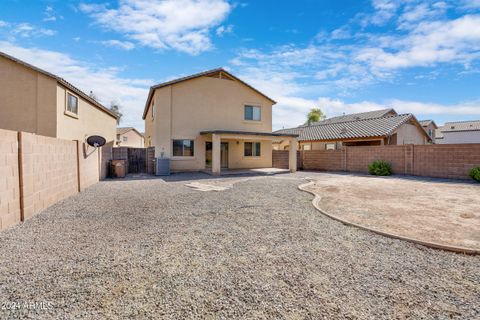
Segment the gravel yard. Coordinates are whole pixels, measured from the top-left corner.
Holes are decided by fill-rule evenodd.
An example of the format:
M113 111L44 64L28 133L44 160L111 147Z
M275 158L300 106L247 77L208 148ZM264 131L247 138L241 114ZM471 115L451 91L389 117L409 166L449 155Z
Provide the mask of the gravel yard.
M312 177L316 182L307 188L321 197L319 205L325 211L343 220L385 232L433 243L444 245L460 247L480 251L480 184L468 181L464 182L435 179L427 179L408 177L374 177L370 176L312 173Z
M53 206L25 223L0 233L0 319L21 318L49 319L78 318L97 319L102 318L177 319L190 318L225 319L240 318L245 319L280 318L291 319L388 319L397 318L450 319L475 319L480 317L480 257L457 254L431 249L346 226L322 215L311 204L312 196L297 189L298 185L305 182L299 174L247 179L229 178L214 183L230 186L223 191L201 192L185 186L188 182L212 183L209 179L189 181L192 177L207 178L203 175L173 175L168 183L160 179L109 181L102 182L75 196Z

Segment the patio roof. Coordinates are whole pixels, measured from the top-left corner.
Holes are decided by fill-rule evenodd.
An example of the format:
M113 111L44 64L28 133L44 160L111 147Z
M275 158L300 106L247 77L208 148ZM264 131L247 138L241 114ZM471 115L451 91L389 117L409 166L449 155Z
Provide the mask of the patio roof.
M251 136L253 135L258 136L279 137L293 137L295 138L299 136L298 134L288 133L275 133L255 132L236 131L226 130L209 130L205 131L201 131L200 133L201 135L214 134L231 134L240 135Z

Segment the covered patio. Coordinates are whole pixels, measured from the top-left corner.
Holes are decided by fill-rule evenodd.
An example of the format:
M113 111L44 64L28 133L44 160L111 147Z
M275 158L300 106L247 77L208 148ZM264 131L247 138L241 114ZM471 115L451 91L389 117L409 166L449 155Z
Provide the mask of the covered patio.
M211 174L218 175L222 174L222 169L252 169L263 168L272 166L271 155L271 144L274 139L282 137L290 143L289 162L289 172L295 172L297 167L296 151L297 149L297 139L298 135L282 133L248 132L240 131L217 130L201 131L199 134L205 137L207 141L211 141ZM231 151L225 151L224 142L234 142ZM266 150L260 151L262 145L270 147ZM235 167L229 167L232 162ZM227 160L225 161L225 154L227 154ZM244 145L241 148L240 144Z

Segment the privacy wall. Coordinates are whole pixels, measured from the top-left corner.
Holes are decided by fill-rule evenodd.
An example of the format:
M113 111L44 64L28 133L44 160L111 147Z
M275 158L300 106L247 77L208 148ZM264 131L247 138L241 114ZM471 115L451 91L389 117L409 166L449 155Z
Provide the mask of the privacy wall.
M19 179L18 156L18 139L17 132L4 130L0 129L0 230L7 228L20 222L20 192Z
M0 230L7 228L31 217L47 207L80 191L97 182L100 175L100 161L99 150L88 146L82 142L59 139L37 135L30 133L0 130Z
M303 169L308 170L341 171L367 173L369 164L375 160L384 160L390 163L394 174L412 175L430 177L460 179L469 179L468 174L469 170L474 167L480 166L480 144L458 144L454 145L414 145L392 146L368 146L348 147L338 150L323 150L303 151Z

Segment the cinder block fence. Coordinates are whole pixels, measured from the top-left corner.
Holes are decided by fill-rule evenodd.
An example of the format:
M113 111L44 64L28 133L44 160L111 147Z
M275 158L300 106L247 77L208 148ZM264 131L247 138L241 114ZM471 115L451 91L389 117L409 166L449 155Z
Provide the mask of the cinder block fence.
M99 181L100 177L106 172L105 163L98 149L89 146L82 142L58 139L29 133L4 130L0 129L0 230L10 227L33 216L47 207L55 203L79 192Z
M319 150L303 151L303 169L308 170L337 171L368 173L368 164L376 160L384 160L390 163L394 174L410 175L441 178L464 179L469 179L468 172L472 168L480 165L480 144L457 144L455 145L413 145L391 146L364 146L348 147L338 150Z

